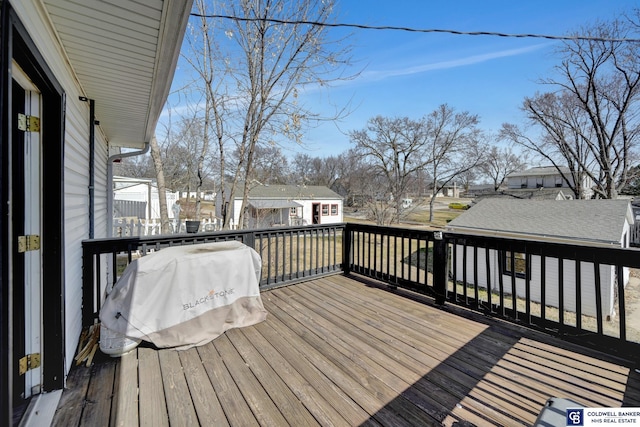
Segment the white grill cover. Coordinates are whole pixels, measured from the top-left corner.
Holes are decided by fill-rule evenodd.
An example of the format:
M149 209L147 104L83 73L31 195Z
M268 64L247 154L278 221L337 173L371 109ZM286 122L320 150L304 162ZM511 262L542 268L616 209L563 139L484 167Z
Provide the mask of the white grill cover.
M265 320L267 313L263 306L259 292L259 280L261 272L261 259L255 250L237 241L232 241L165 248L157 252L132 261L127 267L104 302L100 312L100 319L104 326L113 331L129 337L148 341L159 347L179 347L183 349L207 343L231 328L249 326Z

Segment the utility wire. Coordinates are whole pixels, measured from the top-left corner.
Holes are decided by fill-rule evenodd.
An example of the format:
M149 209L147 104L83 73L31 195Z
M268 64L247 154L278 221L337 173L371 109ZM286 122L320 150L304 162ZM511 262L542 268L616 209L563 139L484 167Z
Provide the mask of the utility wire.
M583 36L559 36L540 34L514 34L484 31L464 31L441 29L423 29L407 27L393 26L374 26L361 24L345 23L331 23L301 20L285 20L273 18L250 18L226 15L190 13L191 16L203 18L215 18L239 21L242 22L266 22L279 24L302 25L309 25L325 27L330 27L353 28L367 30L384 30L399 31L421 33L442 33L458 35L483 36L493 36L513 38L540 38L553 40L578 41L625 42L640 43L640 39L634 38L610 38Z

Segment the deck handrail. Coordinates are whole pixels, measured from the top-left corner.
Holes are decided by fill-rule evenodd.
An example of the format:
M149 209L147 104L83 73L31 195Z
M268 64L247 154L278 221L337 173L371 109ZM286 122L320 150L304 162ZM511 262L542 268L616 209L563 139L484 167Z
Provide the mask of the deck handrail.
M399 287L433 296L437 304L453 304L557 335L571 341L609 352L613 349L627 358L640 353L640 326L630 327L627 308L627 286L632 269L640 272L640 251L635 249L551 242L466 234L433 230L419 230L348 223L343 240L349 246L344 248L345 271L355 273L385 282L391 287Z
M208 232L114 238L87 239L83 241L83 304L82 313L83 325L87 326L95 322L99 315L99 310L106 289L116 283L126 265L136 258L167 247L200 244L233 240L242 242L256 250L262 257L262 276L260 282L261 290L292 283L323 275L338 273L342 271L342 261L341 240L345 224L338 224Z
M630 326L627 303L629 275L632 270L640 272L640 250L466 234L443 231L348 223L340 224L211 232L205 233L87 240L83 242L83 323L92 324L98 316L101 300L107 285L116 282L123 264L131 262L132 258L170 246L237 240L251 246L263 257L263 270L260 284L261 290L293 283L326 274L353 273L381 281L393 288L404 288L432 296L438 305L453 304L547 332L584 345L610 352L614 350L627 357L635 353L640 362L640 327Z

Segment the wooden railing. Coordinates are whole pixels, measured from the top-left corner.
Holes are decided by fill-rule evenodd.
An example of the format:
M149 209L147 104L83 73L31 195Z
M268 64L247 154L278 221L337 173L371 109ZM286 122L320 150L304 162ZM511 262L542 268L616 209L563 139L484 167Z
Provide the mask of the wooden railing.
M277 228L130 238L94 239L83 242L83 320L87 325L95 321L105 289L116 282L125 267L132 259L169 246L188 245L219 241L238 240L254 248L262 257L261 289L285 285L326 274L353 273L381 281L392 287L404 288L434 297L436 304L453 304L560 336L578 343L640 360L640 283L640 250L576 245L481 236L436 231L350 224L343 224Z
M262 261L262 274L259 288L265 289L307 279L311 277L342 272L342 235L345 224L333 224L298 227L274 228L255 230L240 230L220 232L208 232L193 234L179 234L121 238L93 239L83 241L83 325L91 325L98 316L102 300L106 289L115 284L127 265L134 259L170 246L193 245L213 242L237 240L253 248L260 254Z
M640 296L640 251L632 249L575 245L501 238L432 231L370 226L350 223L346 227L344 237L345 263L344 270L386 282L390 287L401 287L433 296L438 304L456 304L472 310L559 335L568 340L610 352L615 351L626 357L640 357L640 304L635 303Z

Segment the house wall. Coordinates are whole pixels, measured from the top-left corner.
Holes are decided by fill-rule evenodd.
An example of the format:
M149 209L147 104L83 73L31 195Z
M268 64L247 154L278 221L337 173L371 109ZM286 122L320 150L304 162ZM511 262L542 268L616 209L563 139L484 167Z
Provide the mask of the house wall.
M560 174L554 174L552 175L526 176L520 177L513 177L508 179L508 187L513 189L526 188L537 188L541 187L548 188L560 187L565 188L569 188L567 181L563 179ZM570 181L573 182L573 178L569 177Z
M159 196L157 187L144 184L137 184L131 186L119 189L114 192L114 200L124 200L141 201L147 203L147 209L145 217L140 219L160 219L160 209ZM168 215L169 218L174 218L172 207L179 197L179 192L171 193L167 192L166 194ZM151 189L151 212L149 212L149 188Z
M67 373L72 364L81 330L82 282L82 252L81 241L89 237L89 104L78 99L85 95L68 64L55 34L50 26L40 2L36 0L23 0L10 2L49 67L66 93L64 160L64 197L65 259L64 263L65 279L64 291L65 311L64 315L65 323L64 331L65 347L65 369ZM106 237L106 174L107 144L103 134L96 130L95 151L96 168L95 175L95 237Z
M582 309L583 315L596 316L595 279L594 263L580 262L580 274ZM559 308L559 262L557 258L545 257L545 300L547 306ZM603 316L610 316L614 314L614 306L615 267L606 265L599 265ZM562 267L564 288L563 303L566 311L576 312L576 273L575 260L563 260ZM503 287L506 294L512 294L512 275L503 273L496 250L489 249L489 262L491 289L495 291L499 290L500 276L502 276ZM542 261L540 256L532 255L531 263L530 299L534 302L541 302L541 281ZM477 248L477 254L478 286L483 289L487 289L486 248ZM470 285L475 285L474 270L474 247L467 247L466 282ZM456 244L456 281L463 281L464 266L463 261L464 247ZM516 296L526 298L525 279L516 277ZM628 283L629 271L625 269L624 283Z
M343 222L343 199L314 199L312 200L293 200L303 206L298 208L298 214L297 218L307 224L313 224L313 205L317 203L321 205L329 205L329 215L321 215L320 220L320 224L334 224ZM233 204L230 203L232 210L234 224L238 224L242 202L241 199L236 199ZM279 213L273 213L271 216L272 221L267 220L264 215L260 215L260 224L280 223L280 217ZM338 210L337 215L331 215L331 205L338 205ZM221 206L220 203L216 203L216 214L221 216L218 206ZM252 223L253 215L250 215L250 227L253 227L254 221ZM292 220L294 218L289 216L290 224L294 225ZM283 214L283 218L287 219L287 215ZM217 201L222 200L218 196Z
M289 208L281 209L256 209L250 208L249 228L265 228L275 226L277 225L286 226L292 225L289 219Z
M324 205L329 205L329 215L321 215L320 220L320 224L334 224L343 222L343 200L339 199L319 199L315 200L294 200L304 206L298 209L302 209L302 214L301 218L309 224L313 224L313 205L317 203ZM335 205L338 204L338 215L331 215L331 205Z
M522 176L508 177L507 182L508 188L512 189L529 188L537 188L541 187L548 188L552 188L556 187L561 188L569 188L573 185L574 179L569 175L567 175L568 181L564 179L560 173L559 173L534 176ZM582 181L582 190L584 199L590 199L593 193L592 189L593 183L590 177L585 176Z

